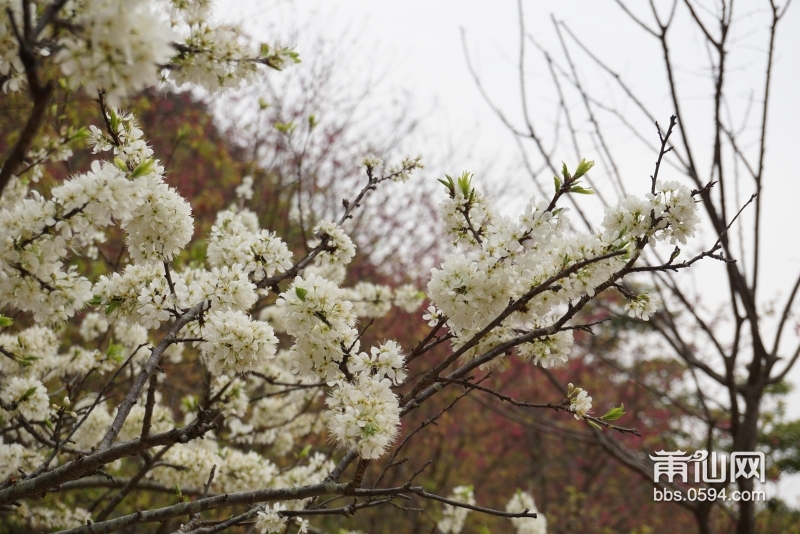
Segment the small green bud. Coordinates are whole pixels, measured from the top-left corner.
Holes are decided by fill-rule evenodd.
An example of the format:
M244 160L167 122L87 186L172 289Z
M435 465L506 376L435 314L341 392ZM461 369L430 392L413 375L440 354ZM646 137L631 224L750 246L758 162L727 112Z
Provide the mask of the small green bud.
M615 407L610 410L604 415L601 418L602 420L607 421L611 421L616 420L622 417L626 413L624 410L624 403L619 407Z
M295 287L295 292L297 296L301 301L305 302L307 293L307 290L304 289L300 287Z
M579 178L583 176L595 165L594 161L589 161L582 159L577 168L573 177L575 179Z

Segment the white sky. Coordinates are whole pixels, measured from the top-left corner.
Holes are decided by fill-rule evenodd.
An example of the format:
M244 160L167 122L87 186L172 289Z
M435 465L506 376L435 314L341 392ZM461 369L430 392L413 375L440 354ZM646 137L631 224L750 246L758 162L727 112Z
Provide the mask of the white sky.
M321 35L336 43L344 33L358 37L359 48L345 47L338 61L342 68L364 69L370 61L377 72L385 73L377 97L389 105L398 92L408 92L420 111L427 115L420 132L422 157L453 144L460 146L451 174L465 169L488 172L478 178L519 188L518 197L526 199L535 191L520 165L519 153L509 133L484 102L468 72L461 40L462 29L474 64L488 92L507 115L520 125L519 81L516 68L519 43L517 4L514 0L477 1L473 0L343 0L336 2L302 0L267 2L249 0L222 3L221 17L240 23L257 39L273 43L277 35L304 55L313 54L312 42ZM800 270L800 242L796 203L800 196L796 159L800 118L800 6L793 6L784 20L778 41L768 143L767 178L763 199L765 209L761 293L764 299L786 296ZM565 22L644 99L663 125L674 109L668 100L658 42L628 20L614 2L593 0L525 1L524 7L527 32L556 56L559 45L549 16ZM741 23L731 46L737 49L728 81L734 114L744 111L752 84L760 79L765 48L766 2L745 1L736 3ZM711 102L708 75L699 65L706 53L699 34L675 27L674 59L681 78L679 89L686 103L685 115L696 146L707 148L711 143L701 126ZM655 155L619 129L611 134L610 143L626 156L618 162L631 192L643 191L642 182L651 173ZM527 80L533 114L543 126L553 119L555 96L545 64L533 62L537 52L529 45L526 52L532 61ZM800 493L800 477L790 477L781 484L780 495L792 502ZM583 79L597 95L608 96L610 83L588 75ZM726 292L725 287L707 276L698 282L706 293ZM790 396L789 414L800 418L800 392ZM654 135L654 129L642 114L631 114L647 135ZM568 145L554 158L575 164L575 152ZM588 144L581 157L598 159ZM800 384L800 366L790 375L794 384ZM795 332L784 335L792 345L798 342ZM686 21L686 9L679 9L677 21ZM707 169L708 153L703 154L701 170ZM675 172L665 178L686 180ZM600 215L599 203L589 210Z

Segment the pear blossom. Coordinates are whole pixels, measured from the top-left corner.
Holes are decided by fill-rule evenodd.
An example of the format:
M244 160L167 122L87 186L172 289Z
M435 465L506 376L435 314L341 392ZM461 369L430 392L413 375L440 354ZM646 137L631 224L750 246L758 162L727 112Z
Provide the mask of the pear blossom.
M213 375L228 373L242 373L263 367L276 353L277 340L269 324L252 320L244 313L238 310L223 311L213 310L207 316L202 332L205 341L200 345L206 366Z
M287 517L280 515L280 512L286 510L286 506L281 503L276 503L271 506L265 504L264 511L257 511L256 528L262 534L274 534L283 532L286 527L288 521Z
M59 40L61 49L54 58L74 88L83 83L88 94L96 94L99 87L104 89L112 106L117 105L122 97L132 94L158 82L158 66L168 63L175 53L170 44L174 37L168 25L152 11L151 2L144 0L82 0L73 12L70 22L76 30Z
M592 397L588 396L587 392L581 388L571 388L571 402L569 408L574 414L574 417L579 420L584 418L592 408Z
M466 508L449 505L445 504L443 512L443 517L437 524L437 530L443 534L459 534L462 530L470 510ZM453 489L450 498L468 505L475 505L476 503L474 496L474 492L472 486L458 486Z
M9 415L13 416L18 413L30 421L41 421L47 418L50 408L50 403L46 387L38 379L13 376L4 383L3 389L0 393L0 399L9 410Z
M660 297L656 294L643 293L633 298L628 299L624 308L632 318L638 318L644 321L648 321L650 316L656 313L661 303Z
M314 227L313 232L317 240L314 244L315 247L324 242L323 250L317 257L317 263L322 265L326 263L332 265L337 264L348 265L355 255L355 246L349 236L345 233L341 227L330 221L321 221Z
M520 513L526 510L531 513L537 513L537 518L512 518L510 519L516 531L516 534L546 534L547 530L547 521L545 516L537 510L533 497L527 492L518 490L507 504L505 510L510 513Z
M163 183L159 183L149 188L141 203L121 225L127 231L126 243L131 256L135 262L160 262L172 260L190 240L193 234L193 219L191 215L191 208L176 190Z
M337 382L326 402L329 406L328 427L331 433L340 444L356 448L363 459L378 459L395 440L399 423L399 403L397 397L390 389L391 383L387 378L382 379L364 374L359 374L354 384L343 381Z
M372 374L379 379L386 377L390 379L396 385L404 383L407 374L404 368L405 360L400 346L396 341L390 340L376 347L371 347L369 355L363 352L353 356L348 363L348 368L353 374L365 372Z

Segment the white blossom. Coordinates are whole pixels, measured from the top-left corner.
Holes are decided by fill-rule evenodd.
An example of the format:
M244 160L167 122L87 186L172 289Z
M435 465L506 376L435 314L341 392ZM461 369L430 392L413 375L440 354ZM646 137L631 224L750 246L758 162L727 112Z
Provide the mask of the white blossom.
M172 446L163 456L164 465L155 467L151 472L150 476L155 480L168 487L173 488L177 485L181 488L203 488L207 481L212 468L221 464L216 445L207 439L200 441L196 440L185 444L178 443Z
M18 29L24 27L23 4L12 0L0 0L0 8L4 14L0 21L0 75L5 79L2 86L3 93L17 91L24 84L26 79L24 66L21 60L19 52L19 44L9 20L12 16ZM36 24L36 6L29 3L32 23Z
M4 356L0 361L0 374L33 376L39 378L45 378L52 367L56 365L59 342L57 334L50 328L38 326L34 326L13 334L9 333L0 333L0 348L13 355L14 359Z
M13 376L5 382L0 395L0 401L11 408L10 415L20 414L30 421L41 421L46 419L49 413L50 403L46 388L38 379Z
M159 183L147 189L142 204L121 224L127 233L126 242L131 258L136 262L160 262L172 260L190 240L193 234L193 220L190 206L174 189L163 183Z
M279 298L277 305L282 311L287 333L294 337L295 341L292 352L296 368L301 375L306 376L313 374L326 381L336 380L342 375L338 365L342 360L347 349L352 353L358 352L358 340L352 303L345 299L345 292L334 283L311 274L304 277L296 277L293 283Z
M249 279L241 264L236 264L230 267L215 267L208 271L198 270L190 273L189 293L188 302L194 303L204 301L210 301L212 309L222 310L229 309L243 311L249 310L255 303L258 297L255 286Z
M89 127L90 133L88 140L94 154L110 151L121 161L127 164L130 168L134 168L151 158L154 153L143 137L143 133L135 116L131 113L112 108L107 113L106 117L115 135L113 139L109 134L93 125Z
M91 312L86 314L81 324L79 332L84 340L88 342L93 340L108 331L108 322L105 317L95 312Z
M17 443L5 444L0 436L0 483L6 482L10 476L18 477L20 474L20 469L28 473L33 471L43 462L44 458L42 454L36 450Z
M257 511L256 528L262 534L274 534L283 532L288 522L288 518L279 514L279 512L286 510L286 506L281 503L274 503L271 508L267 503L262 511Z
M259 230L257 220L250 220L251 212L245 210L239 211L227 210L219 213L210 235L207 255L207 259L212 266L217 267L241 265L245 273L251 274L256 282L288 269L292 264L292 255L287 246L275 233L267 230Z
M592 408L592 397L589 397L587 392L581 388L574 388L571 392L571 401L569 409L574 413L574 417L579 420L584 418Z
M425 294L417 289L418 288L411 284L404 284L394 289L394 304L407 313L412 313L418 309L422 303L425 297Z
M245 176L242 180L241 184L235 188L236 197L242 200L248 200L252 199L253 193L253 180L252 176Z
M672 244L680 243L687 244L687 238L694 236L699 222L697 206L689 188L675 181L660 182L659 180L656 184L656 194L654 201L659 208L654 215L662 217L665 222L660 225L665 229L661 232L661 238L667 240Z
M393 294L392 290L389 286L374 284L367 282L360 282L353 287L347 290L347 297L353 304L353 308L356 315L360 317L379 318L384 316L391 310L393 299Z
M533 497L527 492L518 490L506 505L506 512L513 513L520 513L526 510L530 513L537 513L537 518L511 518L510 520L516 530L516 534L546 534L547 528L547 521L545 516L537 510Z
M659 296L655 294L642 293L633 298L628 299L624 308L628 313L629 316L641 319L641 320L648 321L650 316L656 313L661 303L661 300Z
M355 447L363 459L378 459L395 440L399 423L399 403L397 397L390 389L391 383L388 379L381 379L363 374L359 374L355 384L342 381L337 382L326 402L329 406L328 427L331 433L341 445Z
M220 450L219 454L220 460L215 478L218 487L221 492L228 493L242 492L271 486L279 470L277 466L254 451L243 452L239 450L227 447Z
M75 442L77 448L85 450L90 450L101 442L113 419L107 408L106 403L100 402L91 412L87 418L74 434L72 438ZM81 409L88 409L94 401L94 398L87 398L75 405L81 420L84 414Z
M318 264L337 264L348 265L355 255L355 246L349 236L345 233L341 227L330 221L321 221L314 227L313 232L317 241L311 245L316 246L323 244L322 252L318 254L316 260Z
M443 534L459 534L463 529L466 518L470 511L469 509L445 504L443 511L443 517L437 524L438 531ZM472 486L458 486L453 489L450 499L455 500L470 505L475 505L474 492Z
M141 436L146 408L144 395L135 406L134 405L125 421L117 439L119 441L127 441ZM168 431L175 427L172 412L168 407L164 406L160 403L161 395L156 392L156 400L151 413L151 423L150 434L156 434Z
M17 516L22 520L27 527L36 532L60 530L80 527L82 525L86 525L88 520L91 520L92 515L88 510L75 506L69 506L62 502L58 501L50 506L40 506L32 507L23 501L20 506L16 511Z
M261 368L275 355L278 341L270 325L260 321L253 321L243 312L236 310L219 311L213 310L207 314L202 332L204 340L200 345L205 363L212 375L232 373L243 373Z
M104 89L112 106L116 106L121 98L158 83L159 66L168 63L175 52L171 46L173 35L170 29L151 9L151 3L146 0L85 0L78 2L71 21L73 31L59 40L60 50L54 58L74 88L83 83L88 94L97 94L98 89Z
M573 343L573 334L571 330L566 330L534 340L530 342L519 345L517 349L519 355L525 361L529 361L533 360L534 364L539 364L544 368L550 368L563 366L568 360Z
M348 363L348 367L351 373L355 374L365 372L372 374L378 379L386 377L390 379L396 385L403 383L407 375L404 366L405 362L405 358L402 353L400 345L396 341L389 340L376 347L371 347L369 355L363 352L353 356Z

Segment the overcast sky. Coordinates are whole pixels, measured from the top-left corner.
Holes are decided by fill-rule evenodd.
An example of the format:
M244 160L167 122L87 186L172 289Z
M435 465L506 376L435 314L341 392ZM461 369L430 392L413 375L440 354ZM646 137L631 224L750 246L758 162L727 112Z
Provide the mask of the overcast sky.
M358 47L344 47L339 65L359 71L370 67L383 76L377 96L389 107L398 93L409 93L417 112L424 115L419 148L425 156L456 144L451 171L486 171L479 179L504 184L512 181L519 198L526 198L536 191L522 168L519 151L508 131L485 102L468 72L461 33L475 68L487 92L514 123L522 125L517 66L519 47L519 23L517 1L431 0L378 1L374 0L343 0L335 2L304 0L267 2L248 0L224 3L219 16L243 25L256 39L271 42L278 36L304 55L313 54L313 43L320 35L335 43L345 34L357 38ZM800 6L793 6L784 20L778 41L768 143L767 180L763 199L767 214L764 220L763 300L785 297L800 269L800 237L797 207L800 191L796 159L800 118ZM596 54L616 70L664 124L673 111L662 67L662 55L658 42L629 20L614 2L594 0L524 1L525 30L550 53L559 57L559 46L550 15L567 24ZM761 86L752 84L762 78L767 19L766 2L745 1L736 3L739 16L730 47L735 50L727 83L731 91L731 115L743 115L749 101L758 99ZM710 106L710 74L701 67L706 54L702 36L688 29L686 9L679 9L673 39L673 50L687 117L694 121L697 151L706 150L705 164L711 139L702 139L702 125ZM554 124L557 98L542 56L529 43L526 53L531 60L526 80L533 115L543 127ZM631 192L643 192L642 181L651 173L655 154L621 129L612 130L608 143L625 156L617 162ZM629 111L610 81L587 73L584 79L591 91ZM781 496L794 500L800 493L800 478L791 476L780 486ZM644 116L633 113L628 116L648 135L655 132ZM576 162L574 151L567 143L555 161ZM800 417L800 393L794 392L789 410L794 417ZM590 144L583 144L582 158L599 159ZM725 291L712 280L702 280L706 292ZM595 199L589 210L597 216L603 212ZM800 367L790 375L794 384L800 384ZM744 133L745 144L752 139L753 129ZM578 124L579 131L591 130L585 121ZM675 172L665 178L686 180ZM791 344L799 341L794 333L788 337Z

